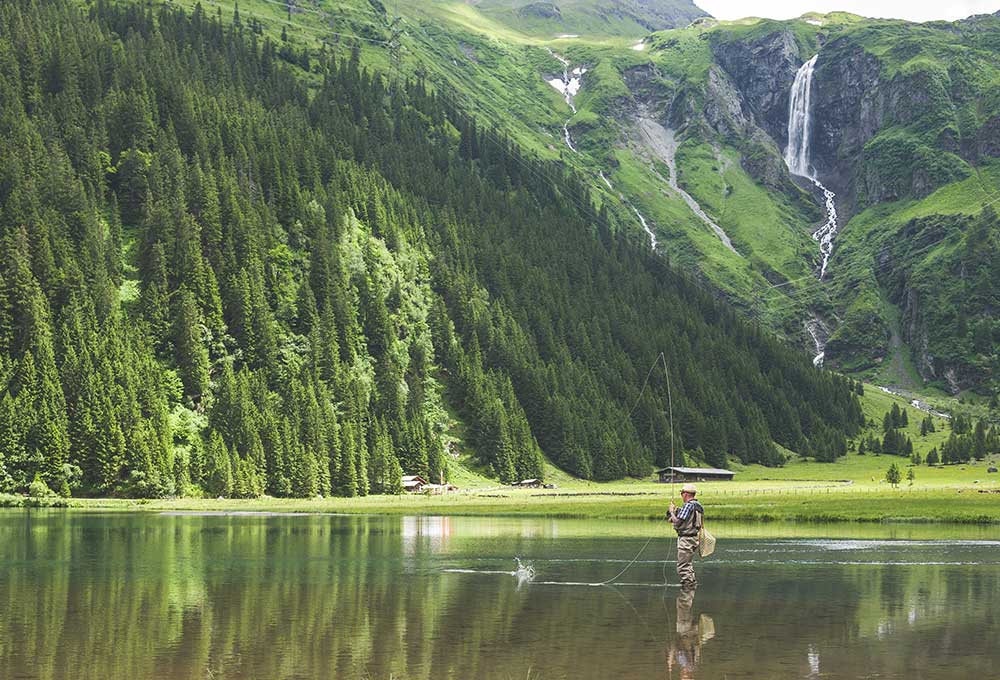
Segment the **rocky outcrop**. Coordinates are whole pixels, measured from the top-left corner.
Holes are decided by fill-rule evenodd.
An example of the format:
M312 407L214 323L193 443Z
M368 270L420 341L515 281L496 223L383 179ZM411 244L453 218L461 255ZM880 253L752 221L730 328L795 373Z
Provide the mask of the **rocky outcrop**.
M988 157L1000 157L1000 114L989 119L980 129L977 135L974 148L975 158Z
M798 68L810 55L803 55L791 31L781 30L750 41L714 42L713 51L717 61L732 79L744 98L758 123L780 147L787 143L787 122L789 90Z
M819 55L814 80L814 106L817 113L811 144L813 164L821 175L846 179L854 175L852 165L860 156L865 146L884 124L886 96L881 86L880 74L881 70L877 59L861 50L838 49L836 45L830 45Z
M520 17L525 18L550 19L561 20L562 16L559 7L550 2L536 2L521 7L517 12Z
M704 105L702 111L705 121L722 137L735 147L741 149L741 163L745 170L769 188L776 190L789 189L789 177L780 150L771 135L759 125L751 107L728 73L718 66L713 65L709 70L705 90Z

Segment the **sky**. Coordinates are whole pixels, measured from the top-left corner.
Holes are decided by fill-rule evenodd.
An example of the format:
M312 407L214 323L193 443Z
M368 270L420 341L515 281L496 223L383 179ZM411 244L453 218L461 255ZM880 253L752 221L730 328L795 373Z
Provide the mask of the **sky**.
M906 19L911 21L952 20L963 18L975 14L995 13L1000 9L1000 0L694 0L697 5L718 19L736 19L748 16L756 16L777 19L790 19L812 11L824 13L832 11L845 11L869 17Z

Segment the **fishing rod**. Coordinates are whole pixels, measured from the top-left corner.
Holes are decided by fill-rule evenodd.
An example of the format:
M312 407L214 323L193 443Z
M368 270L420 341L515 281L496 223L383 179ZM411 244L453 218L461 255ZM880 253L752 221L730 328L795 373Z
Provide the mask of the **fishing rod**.
M672 401L668 365L663 351L661 351L651 365L635 403L629 413L630 417L636 409L648 385L650 376L658 363L662 362L666 382L668 401L668 412L670 428L670 439L671 469L675 464L674 429L672 411ZM629 563L616 575L605 581L587 584L595 586L603 586L611 584L627 572L636 562L654 538L651 535ZM673 499L675 481L672 469L671 474L671 483L670 498ZM665 575L663 585L667 585Z

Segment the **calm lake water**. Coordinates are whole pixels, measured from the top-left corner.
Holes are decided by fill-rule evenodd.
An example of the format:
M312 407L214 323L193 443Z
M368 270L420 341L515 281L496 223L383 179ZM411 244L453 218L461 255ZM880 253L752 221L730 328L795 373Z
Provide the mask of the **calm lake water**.
M413 679L850 678L991 678L1000 674L1000 537L997 529L929 527L906 528L717 526L718 554L698 566L700 586L692 599L675 587L673 544L663 526L647 523L517 519L172 514L87 514L53 511L1 511L0 516L0 678L162 679L327 678ZM624 568L651 535L655 538L615 588L569 584L607 580ZM515 556L535 570L533 582L517 576Z

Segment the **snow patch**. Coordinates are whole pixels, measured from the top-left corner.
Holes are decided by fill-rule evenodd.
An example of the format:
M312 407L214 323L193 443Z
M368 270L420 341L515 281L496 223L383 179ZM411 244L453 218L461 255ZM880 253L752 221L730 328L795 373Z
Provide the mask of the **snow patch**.
M572 68L569 61L549 48L546 48L552 57L561 63L563 67L562 76L549 79L546 82L562 94L566 103L574 115L578 112L574 104L574 99L581 89L583 75L589 70L585 67L577 66ZM576 154L577 150L573 144L568 127L572 116L565 121L563 126L564 140L570 150Z
M640 41L635 44L631 46L631 49L635 51L642 51L644 50L646 46L644 42L645 41Z

